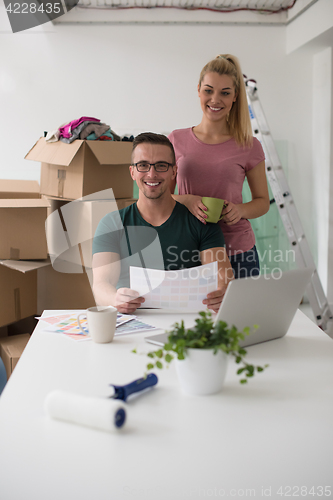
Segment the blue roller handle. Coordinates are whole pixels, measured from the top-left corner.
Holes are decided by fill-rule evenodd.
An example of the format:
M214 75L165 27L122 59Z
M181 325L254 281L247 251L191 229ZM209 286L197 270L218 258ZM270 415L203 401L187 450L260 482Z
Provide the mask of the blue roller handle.
M152 373L145 378L141 378L134 381L124 386L118 386L110 384L113 388L114 386L115 394L110 398L119 399L125 401L129 395L134 393L139 392L149 387L153 386L157 384L158 380L157 376Z

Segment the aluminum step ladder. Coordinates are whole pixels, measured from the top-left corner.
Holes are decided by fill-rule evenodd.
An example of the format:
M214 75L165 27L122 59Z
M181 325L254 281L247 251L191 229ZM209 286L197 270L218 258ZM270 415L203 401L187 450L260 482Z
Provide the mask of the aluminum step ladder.
M247 79L244 75L252 128L254 136L261 142L266 156L266 174L274 199L276 204L291 246L295 253L295 259L296 263L299 268L312 268L314 271L311 281L306 290L306 293L318 325L321 328L333 338L333 315L324 292L309 245L305 236L301 222L282 167L258 96L258 92L255 80Z

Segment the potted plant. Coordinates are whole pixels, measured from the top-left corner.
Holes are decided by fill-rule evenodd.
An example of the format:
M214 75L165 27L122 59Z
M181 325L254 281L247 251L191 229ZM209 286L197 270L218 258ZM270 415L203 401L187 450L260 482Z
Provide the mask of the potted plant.
M239 383L244 384L257 372L261 372L269 365L255 366L246 362L244 358L248 352L238 344L251 332L249 326L240 332L235 326L229 327L223 320L214 324L211 312L199 312L199 318L195 320L195 324L193 328L186 329L183 321L174 324L172 330L168 332L168 343L163 347L148 353L150 361L147 365L148 372L154 368L163 368L163 363L169 364L175 357L177 374L182 388L186 393L196 395L211 394L222 390L227 368L228 358L231 354L239 366L237 374L242 376Z

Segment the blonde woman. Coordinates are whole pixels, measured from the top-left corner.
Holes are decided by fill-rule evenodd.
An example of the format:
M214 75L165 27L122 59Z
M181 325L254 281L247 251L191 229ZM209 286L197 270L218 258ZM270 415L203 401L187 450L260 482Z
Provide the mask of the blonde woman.
M260 272L258 255L255 245L255 237L248 219L258 218L269 210L269 199L265 169L264 153L260 142L252 136L252 132L243 76L237 57L227 54L218 56L203 67L201 72L198 87L198 94L203 114L200 124L190 128L175 130L168 136L175 149L178 169L177 176L171 187L173 193L177 182L179 195L173 195L175 199L185 205L202 223L206 224L206 208L201 200L203 196L225 199L225 205L222 212L224 216L219 223L224 234L227 252L236 278L256 275ZM242 189L246 176L253 199L247 203L242 202Z

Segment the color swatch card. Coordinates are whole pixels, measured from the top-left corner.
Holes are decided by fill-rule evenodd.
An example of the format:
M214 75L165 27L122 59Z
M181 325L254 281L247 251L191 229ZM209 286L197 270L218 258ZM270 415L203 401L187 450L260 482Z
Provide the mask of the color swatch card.
M72 312L72 313L63 314L56 316L44 316L37 319L48 324L44 329L46 331L57 333L65 334L66 336L75 340L90 340L88 333L88 325L87 318L82 318L80 322L83 331L80 329L77 318L77 313ZM116 336L119 328L119 334L128 333L132 333L138 331L138 325L124 329L125 324L133 322L136 318L136 316L117 313L116 332Z
M82 332L78 324L77 315L75 312L70 314L65 314L57 316L42 317L38 319L48 324L48 326L44 329L51 332L65 334L66 336L75 340L89 340L88 334L87 321L86 319L81 321L81 325L85 333Z
M141 307L148 308L181 309L201 310L205 308L201 301L206 298L207 294L217 289L217 262L191 268L174 271L168 271L149 269L130 266L130 288L139 292L146 299Z
M117 326L115 336L134 333L139 333L154 330L158 329L157 328L149 324L142 322L136 318L119 326Z

